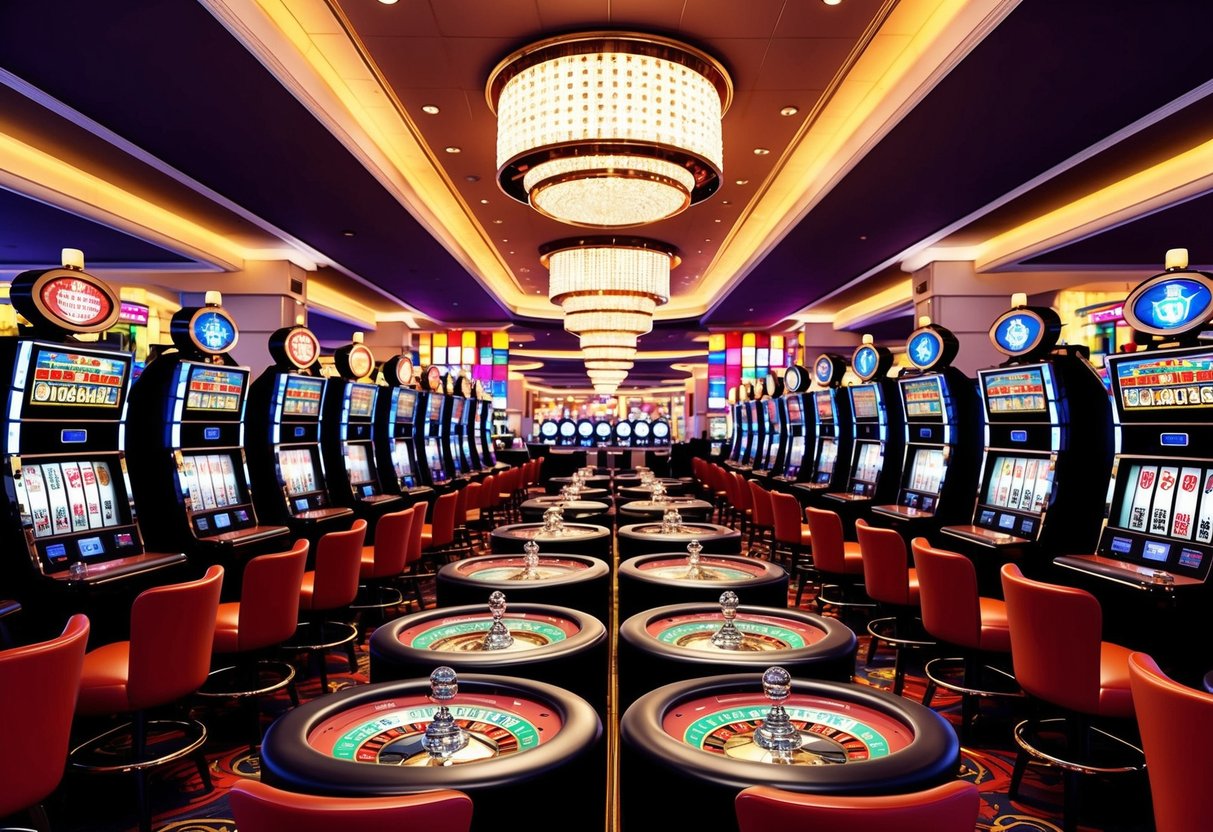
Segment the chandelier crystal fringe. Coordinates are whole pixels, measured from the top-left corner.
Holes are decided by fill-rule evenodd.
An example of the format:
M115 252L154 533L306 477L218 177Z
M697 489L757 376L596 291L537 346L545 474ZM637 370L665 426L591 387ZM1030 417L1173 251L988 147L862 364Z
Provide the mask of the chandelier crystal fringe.
M485 97L498 118L497 159L499 185L508 195L559 221L569 224L598 227L626 227L661 221L710 196L719 188L723 167L721 119L732 99L732 82L720 63L695 47L669 38L628 32L592 32L560 36L536 43L507 56L489 75Z

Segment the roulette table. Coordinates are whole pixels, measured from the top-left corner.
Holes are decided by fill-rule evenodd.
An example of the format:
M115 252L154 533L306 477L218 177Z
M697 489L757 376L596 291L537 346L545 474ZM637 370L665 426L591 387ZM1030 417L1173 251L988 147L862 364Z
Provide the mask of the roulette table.
M840 621L801 610L738 604L738 594L726 590L718 603L681 603L647 609L626 619L620 627L618 647L618 679L621 710L654 687L691 678L751 671L757 675L773 663L785 668L796 677L851 681L858 642L853 631ZM727 618L733 621L735 634L732 640L719 634Z
M775 666L760 674L752 672L687 680L658 687L633 702L621 719L621 828L627 832L667 828L736 829L732 801L739 790L759 783L795 791L824 794L887 794L917 791L955 778L959 763L959 744L954 730L941 716L922 705L884 691L859 684L778 677ZM759 728L772 735L763 741ZM775 704L782 709L777 718L773 712Z
M610 486L611 479L609 475L589 475L582 480L583 488L583 495L586 490L595 489L601 489L604 493ZM549 478L544 481L545 492L550 495L555 495L560 493L561 488L574 482L574 477L555 477Z
M638 483L630 486L616 482L616 492L619 496L631 499L646 499L650 497L652 490L652 485ZM673 496L683 495L689 492L691 484L682 480L674 478L660 478L656 481L663 485L667 494Z
M586 701L565 690L542 682L483 674L459 674L440 666L428 678L378 683L354 687L308 702L284 714L266 731L261 750L261 779L279 788L302 793L353 797L395 795L441 788L459 789L470 795L475 805L472 830L498 832L524 807L540 808L551 817L576 817L587 828L601 828L605 822L605 759L600 718ZM464 745L452 742L455 728L461 729Z
M618 568L618 605L621 619L651 608L678 602L715 602L725 590L732 590L756 605L768 607L786 607L789 575L783 567L765 560L737 555L704 555L694 558L687 552L665 551L652 554L638 555L623 561ZM695 547L692 543L687 546L694 551Z
M545 604L518 604L497 590L487 597L488 604L425 610L398 618L376 629L371 638L371 682L384 682L427 675L437 663L454 668L457 673L487 673L533 679L562 687L588 701L602 717L606 709L609 640L603 623L589 613ZM507 637L495 639L494 621L500 621Z
M675 497L663 502L655 502L649 499L633 500L619 505L617 510L620 518L628 523L635 523L643 521L660 521L666 510L676 508L685 520L707 522L714 509L711 503L693 498L679 498Z
M706 522L684 522L669 532L661 521L621 525L618 530L618 551L621 559L643 554L683 550L691 540L699 540L705 554L741 554L741 534L728 526Z
M510 524L497 527L490 534L490 546L492 554L507 554L522 553L526 543L533 540L546 551L588 555L606 559L611 557L612 541L611 530L604 526L579 522L565 523L559 531L546 531L544 522Z
M585 499L563 500L560 495L533 498L525 501L519 506L523 522L537 522L542 520L544 512L548 509L558 505L562 507L564 517L569 520L591 520L605 516L610 508L610 504L606 502Z
M500 590L513 602L561 605L589 613L603 622L608 621L611 605L611 571L606 561L587 555L539 553L534 570L525 576L526 555L487 555L465 559L441 566L436 578L436 594L438 607L486 603L491 591Z

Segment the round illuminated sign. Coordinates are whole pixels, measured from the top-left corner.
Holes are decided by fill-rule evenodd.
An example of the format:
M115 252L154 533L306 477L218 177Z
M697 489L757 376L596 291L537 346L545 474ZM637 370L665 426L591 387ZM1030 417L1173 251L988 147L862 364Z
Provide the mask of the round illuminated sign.
M925 328L912 333L907 343L907 355L912 364L919 369L931 369L941 360L944 346L942 337L932 329Z
M295 327L290 330L285 339L285 355L290 362L300 369L305 369L311 366L317 361L320 351L320 345L318 339L311 331L304 327Z
M390 386L410 386L413 378L413 365L410 358L404 355L397 355L385 362L383 372L385 379Z
M58 329L73 332L101 332L113 326L119 318L119 300L111 288L100 280L78 269L55 269L22 273L13 280L10 293L13 305L26 319L36 326L45 323Z
M1151 334L1173 336L1200 330L1213 316L1213 278L1201 272L1186 271L1177 273L1163 273L1140 284L1125 301L1124 316L1136 330Z
M441 369L435 365L431 365L424 370L423 380L425 389L431 392L440 393L443 391L443 381Z
M780 395L783 389L783 385L782 381L774 371L768 373L764 381L766 394L772 397Z
M215 307L202 307L194 314L190 322L189 331L191 340L197 348L204 352L215 354L221 354L230 351L238 341L238 331L232 318L222 309Z
M815 367L815 375L817 382L824 385L828 385L833 373L833 368L832 364L827 357L823 356L817 360Z
M459 387L460 395L466 398L472 397L474 392L474 385L472 380L465 376L459 379Z
M841 381L846 368L844 359L833 354L823 353L817 357L814 363L813 375L816 382L823 387L830 387L837 386Z
M797 393L806 391L811 383L809 374L806 368L796 365L792 365L784 370L784 388L786 392Z
M346 359L351 375L356 378L364 378L370 375L374 367L374 357L372 351L363 344L353 344L349 349Z
M576 431L576 425L571 421L562 421L559 426L560 435L567 437L572 437Z
M1028 308L1018 308L1006 312L995 321L990 330L991 341L998 350L1010 356L1018 356L1034 352L1040 344L1046 333L1045 323L1037 313Z
M880 362L880 356L875 347L869 344L865 344L856 349L852 358L852 366L855 372L862 380L867 381L874 377L877 372Z
M48 280L42 285L39 295L43 304L51 315L75 327L87 327L109 318L113 305L112 300L95 285L76 276L65 276Z

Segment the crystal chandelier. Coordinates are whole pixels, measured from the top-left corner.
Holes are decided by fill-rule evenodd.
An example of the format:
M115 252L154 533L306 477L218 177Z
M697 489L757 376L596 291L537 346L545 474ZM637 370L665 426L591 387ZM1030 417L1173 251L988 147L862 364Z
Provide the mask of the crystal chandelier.
M720 63L696 48L669 38L625 32L593 32L561 36L532 44L506 57L490 74L485 94L498 119L497 160L499 184L507 194L560 222L595 227L626 227L661 221L710 196L720 187L723 157L721 119L732 98L732 82Z

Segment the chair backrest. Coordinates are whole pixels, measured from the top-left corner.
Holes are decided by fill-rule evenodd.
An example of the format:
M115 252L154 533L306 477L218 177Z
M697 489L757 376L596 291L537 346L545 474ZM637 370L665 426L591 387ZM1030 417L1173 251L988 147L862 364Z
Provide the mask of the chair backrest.
M737 508L741 507L740 488L737 475L731 471L723 471L721 478L722 489L726 494L726 498L728 502L732 507Z
M896 530L870 526L861 517L855 520L857 538L862 559L865 591L870 598L881 603L909 606L915 602L910 593L909 570L909 557L904 540Z
M431 547L441 547L452 543L454 539L456 504L458 497L457 492L448 492L438 498L434 505L431 526Z
M800 507L796 498L792 495L772 490L769 494L771 503L774 535L777 542L799 545L801 541L801 534Z
M456 527L465 526L467 522L468 504L468 486L465 487L455 492L457 497L455 507L453 522Z
M753 522L759 527L773 527L774 521L770 493L755 481L750 479L746 484L751 496L751 500L753 516Z
M40 803L56 789L63 775L89 631L89 621L85 615L73 615L61 635L51 640L0 651L0 731L0 783L0 818Z
M213 564L199 580L150 588L135 598L132 608L127 694L131 710L140 710L174 701L194 692L204 683L209 672L216 620L224 569Z
M240 832L333 832L385 832L389 830L424 830L428 832L466 832L470 827L473 810L471 798L465 793L451 789L441 789L389 797L330 797L286 792L256 780L244 780L235 784L229 793L229 803Z
M840 796L792 792L768 786L752 786L741 791L735 799L735 809L740 832L766 832L779 829L801 829L818 832L974 832L980 809L979 789L969 781L954 780L930 789L905 794L873 796Z
M972 561L964 555L930 546L926 538L918 537L910 541L919 582L920 612L924 629L937 639L956 645L976 649L981 648L981 608L976 570Z
M814 566L821 572L840 574L846 572L844 541L844 533L841 517L835 512L811 507L807 507L804 512L810 531Z
M423 552L423 536L425 525L425 514L428 508L428 503L418 503L413 508L415 513L414 520L411 525L406 557L405 566L407 568L422 558Z
M1102 615L1100 603L1092 594L1082 589L1039 582L1025 577L1017 565L1008 562L1001 568L1001 578L1006 605L1015 677L1025 692L1059 706L1085 713L1097 713L1100 688L1100 669L1102 634Z
M310 545L307 539L301 538L287 551L260 555L249 560L243 571L238 627L239 641L238 649L242 652L264 648L285 642L297 629L300 598L298 589L306 568L306 560Z
M1208 787L1213 775L1213 760L1203 751L1213 740L1213 695L1179 684L1166 675L1148 654L1136 652L1129 656L1129 678L1146 764L1152 798L1156 832L1186 832L1207 827L1213 811L1213 791Z
M465 494L465 503L462 517L460 517L458 511L456 519L458 525L465 525L468 521L467 512L481 508L481 501L483 496L484 486L481 482L471 482L463 490Z
M736 489L737 507L742 510L748 509L752 510L753 504L752 495L746 479L741 474L734 472L730 472L736 484Z
M374 563L371 573L362 572L362 578L383 578L398 575L402 572L406 564L412 526L415 522L416 509L412 507L399 511L383 515L377 522L375 531L374 554Z
M360 577L361 555L367 524L363 518L355 519L349 530L324 534L318 541L316 552L314 581L310 609L315 611L339 609L348 606L356 598Z

